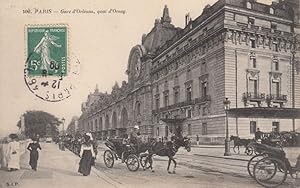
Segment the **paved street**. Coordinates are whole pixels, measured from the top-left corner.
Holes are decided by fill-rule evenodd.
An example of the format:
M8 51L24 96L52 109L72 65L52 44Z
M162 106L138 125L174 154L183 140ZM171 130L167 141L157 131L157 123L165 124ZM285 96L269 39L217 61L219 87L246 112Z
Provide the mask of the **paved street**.
M218 147L194 147L190 153L181 148L176 156L178 164L176 171L176 174L168 174L166 170L168 162L167 163L168 157L154 157L154 166L155 172L153 173L148 170L146 172L141 169L137 172L129 172L125 164L122 164L120 160L116 162L113 168L111 169L106 168L103 162L103 152L106 148L100 145L98 158L96 168L104 173L109 177L117 182L121 185L125 185L128 187L138 187L142 185L146 187L219 187L245 187L249 188L256 187L261 187L247 174L247 163L251 156L233 154L229 157L223 157L224 148ZM289 150L290 155L294 157L295 155L300 153L300 148L293 148ZM292 187L293 180L288 177L286 184L281 187ZM243 149L241 149L242 154Z
M68 150L64 151L57 150L59 145L42 143L42 149L38 163L38 171L36 172L32 170L28 164L29 158L29 153L27 152L22 156L21 165L21 170L14 172L8 172L1 170L0 173L0 187L3 188L9 187L28 188L36 187L51 188L63 188L67 187L78 188L88 187L91 188L95 187L99 188L99 184L100 185L106 188L115 187L112 182L107 181L105 177L99 172L92 171L91 176L83 176L77 173L78 168L79 158Z
M239 155L235 154L229 157L223 157L223 148L214 146L208 147L193 147L190 153L186 152L184 149L180 149L176 157L178 164L175 174L168 174L166 170L167 164L167 157L154 157L154 168L155 172L139 170L136 172L130 172L124 164L120 160L115 162L113 169L107 169L103 162L103 154L106 149L104 145L100 144L98 149L99 153L96 163L96 168L93 168L91 176L84 177L77 173L79 158L68 150L64 151L58 150L58 145L42 143L43 149L40 153L40 158L37 172L31 170L28 164L28 159L29 153L27 152L22 156L21 165L21 170L13 172L0 171L0 181L3 188L15 186L19 188L44 187L58 188L63 187L105 187L173 187L228 187L245 187L250 188L261 187L252 179L249 176L246 169L247 161L250 157L242 154ZM290 156L294 156L300 152L298 148L291 148L288 152ZM292 187L293 180L287 178L288 183L280 187Z

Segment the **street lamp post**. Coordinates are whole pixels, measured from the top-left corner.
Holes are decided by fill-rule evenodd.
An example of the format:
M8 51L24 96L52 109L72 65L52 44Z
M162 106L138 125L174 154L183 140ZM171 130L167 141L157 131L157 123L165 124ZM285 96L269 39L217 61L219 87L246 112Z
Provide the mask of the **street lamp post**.
M292 108L295 108L295 67L296 61L295 57L297 48L297 38L299 35L300 34L296 34L292 37L294 37L293 46L292 50L291 48L292 58ZM295 120L293 117L292 121L293 119L292 123L293 127L293 131L295 131Z
M226 125L225 132L225 151L224 156L228 156L232 155L230 153L230 144L229 135L228 120L228 111L230 108L230 100L227 99L229 98L226 98L223 103L224 105L225 112L226 118L226 122L225 127Z
M62 130L62 138L61 149L64 151L65 150L64 143L65 130L64 129L65 118L62 118L62 127L63 125Z

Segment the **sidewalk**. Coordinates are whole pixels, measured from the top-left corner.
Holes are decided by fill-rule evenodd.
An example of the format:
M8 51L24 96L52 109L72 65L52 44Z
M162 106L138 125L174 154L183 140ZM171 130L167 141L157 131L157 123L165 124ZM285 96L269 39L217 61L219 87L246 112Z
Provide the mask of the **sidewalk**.
M5 188L14 186L18 186L18 188L30 188L35 187L52 188L69 187L75 188L80 187L99 188L99 185L106 187L120 187L115 182L110 179L103 173L93 168L90 176L83 176L77 172L80 158L69 151L68 150L62 151L59 150L57 145L51 143L51 144L42 143L42 150L40 153L37 171L33 171L28 164L29 158L29 153L27 152L24 153L21 158L21 169L17 171L11 172L0 170L0 188Z

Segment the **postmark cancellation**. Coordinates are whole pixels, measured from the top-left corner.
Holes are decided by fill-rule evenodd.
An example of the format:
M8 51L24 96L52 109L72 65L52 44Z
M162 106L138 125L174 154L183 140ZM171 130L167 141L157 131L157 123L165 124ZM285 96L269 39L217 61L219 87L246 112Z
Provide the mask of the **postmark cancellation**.
M25 55L26 59L25 63L24 76L25 82L30 91L42 100L53 102L57 102L69 98L77 80L79 74L80 62L70 50L69 39L69 28L67 24L55 24L51 25L25 25Z

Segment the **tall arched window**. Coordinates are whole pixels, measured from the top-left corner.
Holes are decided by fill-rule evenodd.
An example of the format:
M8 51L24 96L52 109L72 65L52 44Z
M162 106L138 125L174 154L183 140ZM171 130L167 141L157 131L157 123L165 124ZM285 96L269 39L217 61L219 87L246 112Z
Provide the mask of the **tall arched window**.
M140 102L136 102L135 109L134 113L135 117L136 118L141 115L141 106Z
M106 130L109 129L109 119L108 115L106 115L105 120L105 128Z
M128 114L126 108L123 108L121 115L121 120L122 128L127 128L128 120Z
M112 127L113 129L117 128L117 116L116 112L113 112L112 121Z
M103 121L102 117L100 117L99 122L99 130L103 130Z
M98 119L95 119L95 131L99 130L98 129Z

